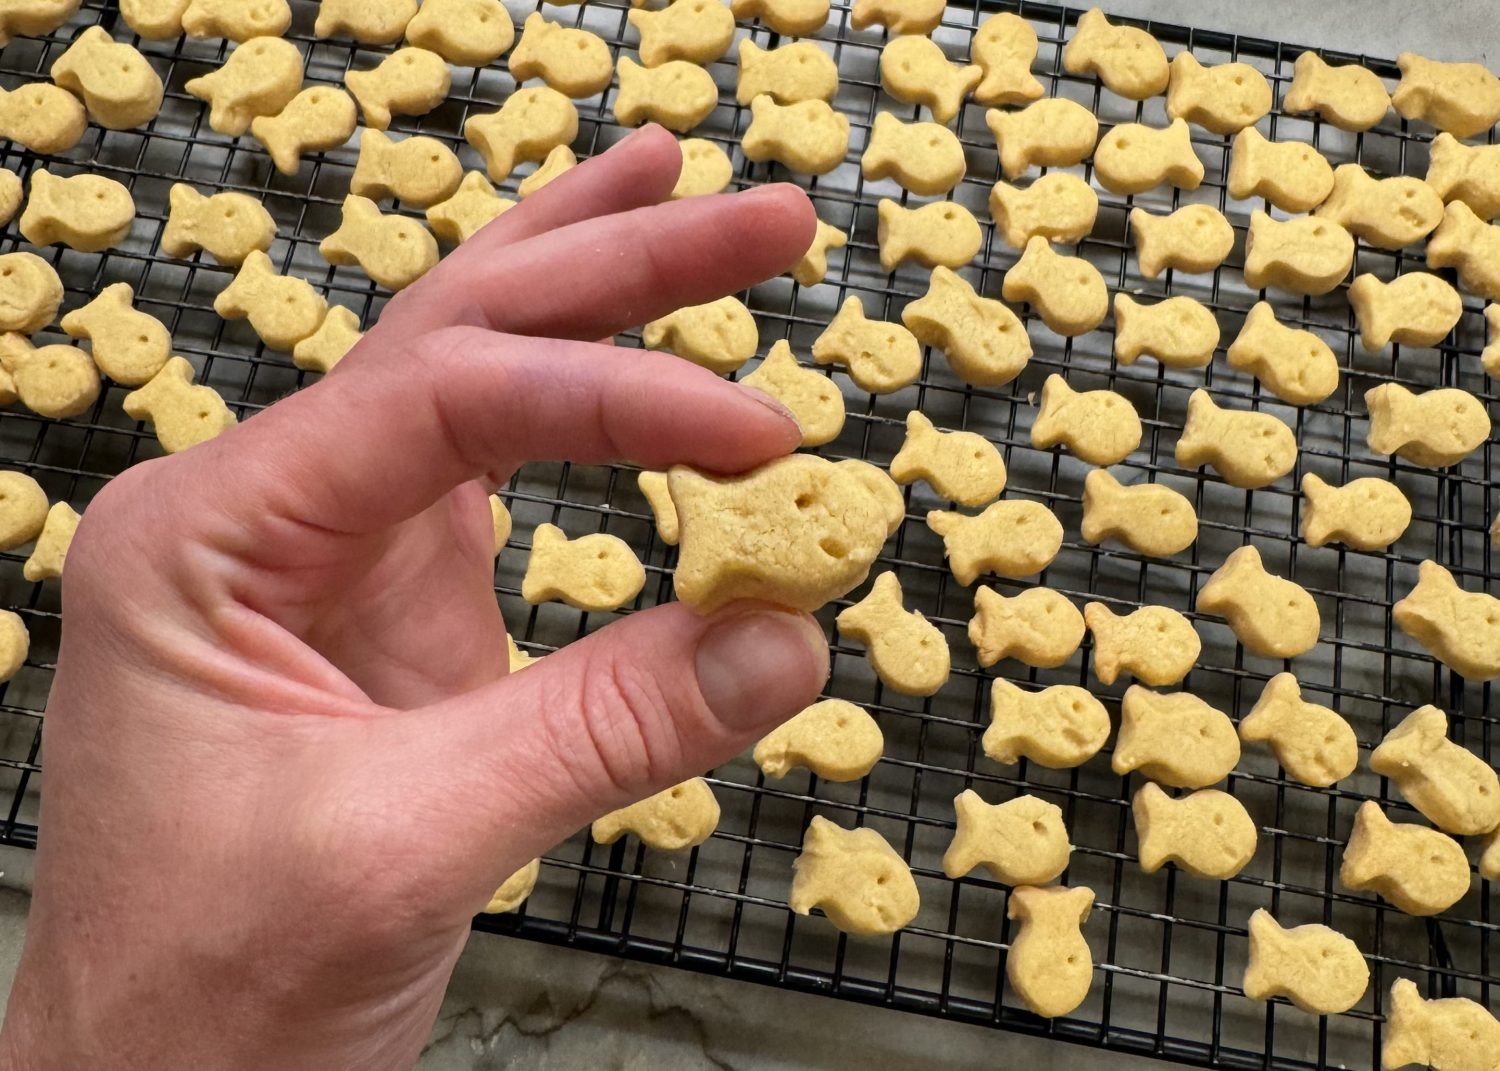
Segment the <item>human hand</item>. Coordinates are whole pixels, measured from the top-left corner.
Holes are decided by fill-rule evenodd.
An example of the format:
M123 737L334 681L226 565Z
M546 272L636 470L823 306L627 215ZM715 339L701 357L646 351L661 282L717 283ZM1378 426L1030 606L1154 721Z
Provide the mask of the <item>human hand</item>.
M415 1062L472 919L505 877L597 816L721 763L814 698L828 671L822 631L807 617L742 603L705 619L674 603L628 616L511 678L493 584L493 541L486 491L529 459L630 460L656 469L678 462L734 473L792 451L800 439L794 422L763 398L671 356L587 342L781 272L810 245L814 215L803 193L787 186L664 204L681 164L673 138L653 128L557 179L490 225L389 305L379 323L329 377L191 451L127 469L89 505L67 559L62 647L44 726L47 772L29 934L0 1042L0 1067L405 1068Z

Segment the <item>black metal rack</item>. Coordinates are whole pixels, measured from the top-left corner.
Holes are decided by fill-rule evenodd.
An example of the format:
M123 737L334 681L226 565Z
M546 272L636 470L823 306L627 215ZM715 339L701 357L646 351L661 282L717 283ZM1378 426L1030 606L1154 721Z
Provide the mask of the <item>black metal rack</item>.
M799 772L769 783L744 756L709 775L724 812L717 832L686 857L654 855L630 841L602 848L580 833L547 856L536 892L517 916L481 918L483 929L864 1002L1212 1067L1308 1068L1377 1064L1385 995L1396 976L1488 1002L1495 982L1493 889L1479 881L1455 908L1433 920L1414 920L1335 881L1343 841L1358 803L1373 797L1398 812L1406 805L1365 767L1331 790L1313 790L1286 779L1264 749L1251 746L1228 783L1261 827L1261 846L1245 872L1228 882L1208 882L1171 869L1145 876L1136 865L1128 809L1134 784L1110 773L1105 753L1075 771L999 767L979 754L989 672L978 670L964 634L973 595L952 581L924 510L940 505L924 486L908 491L908 518L877 568L897 568L912 604L944 629L954 649L954 676L935 698L914 700L881 689L858 649L836 643L830 693L865 705L888 740L879 766L863 782L833 786ZM1459 329L1443 345L1369 355L1358 347L1343 291L1310 300L1270 294L1279 316L1322 334L1341 358L1341 388L1324 403L1294 410L1228 369L1221 352L1258 296L1245 288L1239 270L1250 208L1226 198L1228 140L1194 130L1205 184L1192 194L1162 189L1126 199L1102 191L1096 231L1079 245L1113 288L1147 295L1192 294L1217 312L1225 337L1212 367L1193 372L1115 365L1110 327L1066 341L1025 316L1036 352L1024 374L998 390L965 387L938 354L911 389L875 399L830 372L850 402L843 435L820 452L887 463L899 446L905 412L919 406L942 427L970 427L999 444L1011 473L1007 496L1040 500L1058 514L1068 534L1061 552L1040 580L1080 602L1163 603L1189 612L1204 639L1200 664L1182 685L1239 718L1251 707L1262 681L1293 668L1310 698L1337 707L1367 750L1411 707L1433 701L1451 712L1454 736L1493 763L1500 757L1489 687L1463 684L1392 627L1388 609L1416 581L1416 564L1431 556L1452 569L1463 586L1482 588L1491 574L1490 446L1440 473L1376 457L1365 448L1363 390L1380 382L1463 386L1495 412L1496 393L1476 358L1483 343L1482 303L1468 296ZM273 257L369 324L384 296L355 269L329 267L315 244L335 226L356 155L354 144L308 159L296 177L281 176L250 137L229 139L207 129L204 110L182 83L222 63L229 49L220 41L137 42L103 0L89 0L68 27L0 49L0 87L39 77L84 24L101 23L152 58L169 85L161 116L135 132L90 129L79 146L58 158L0 146L0 166L111 174L133 190L140 216L125 246L100 255L41 249L64 276L68 309L108 282L131 281L141 306L171 327L178 348L244 417L307 381L284 354L264 351L244 324L225 324L211 311L213 295L229 280L213 263L164 257L158 243L171 182L238 190L261 197L279 223ZM1061 804L1076 848L1066 884L1089 884L1098 901L1086 930L1098 966L1090 998L1071 1017L1046 1023L1026 1012L1006 985L1006 887L977 876L949 882L937 864L953 828L951 798L967 786L995 801L1026 791ZM838 0L823 33L843 75L837 104L854 130L848 162L816 182L749 163L737 151L748 110L735 104L733 53L713 65L722 103L693 135L718 141L736 163L734 187L793 177L810 191L822 218L851 233L820 287L774 279L744 295L760 322L763 351L786 337L800 355L848 293L888 320L925 290L925 272L883 272L875 243L876 202L905 196L893 183L865 184L857 160L877 110L917 113L884 96L876 60L883 35L849 26L850 0ZM1143 446L1117 470L1182 489L1195 502L1201 537L1190 550L1167 561L1077 538L1084 464L1028 445L1036 393L1047 373L1064 370L1075 387L1109 387L1129 396L1145 422ZM554 603L532 608L519 600L528 533L541 520L573 532L608 531L626 538L648 569L647 591L622 613L670 598L673 554L657 537L628 467L528 466L505 493L517 521L512 546L498 558L496 590L521 647L542 654L608 622ZM784 901L802 831L815 812L879 828L912 865L924 901L914 925L886 941L848 940L823 921L792 916ZM1372 987L1349 1014L1319 1020L1281 1003L1253 1004L1238 991L1247 916L1269 906L1287 924L1323 921L1354 937L1372 964ZM112 473L159 450L119 406L123 390L111 385L83 418L48 422L16 407L0 414L3 461L82 509ZM1197 587L1235 546L1256 542L1269 566L1312 592L1323 613L1323 643L1290 667L1245 655L1221 621L1191 615ZM4 554L5 605L18 608L33 632L32 658L0 695L0 785L11 795L0 842L34 845L41 715L57 646L56 583L24 584L18 552ZM1424 174L1428 129L1412 129L1394 114L1356 137L1278 107L1300 48L1216 32L1141 23L1169 47L1191 49L1206 63L1242 59L1266 73L1278 106L1264 123L1270 137L1311 141L1335 163L1356 160L1376 172ZM1194 386L1227 404L1278 413L1295 429L1303 451L1292 476L1253 493L1175 466L1172 449ZM1298 481L1309 470L1337 481L1378 474L1399 484L1416 508L1408 534L1388 553L1309 548L1297 539ZM1163 121L1160 97L1136 105L1061 71L1059 52L1082 10L1011 0L952 6L935 37L954 59L966 56L973 29L995 10L1017 11L1037 28L1037 73L1050 93L1091 106L1103 124ZM1239 233L1234 253L1212 274L1147 281L1138 274L1125 215L1133 204L1160 209L1208 202L1226 212ZM989 296L1017 255L996 236L986 208L989 187L1000 175L981 107L969 101L956 124L970 162L955 198L975 211L985 229L985 248L965 275ZM426 117L396 119L396 132L421 132L447 141L470 168L482 165L460 136L468 114L493 110L513 87L503 62L484 70L457 69L450 98ZM309 82L337 83L385 51L310 35L315 3L292 0ZM633 50L626 0L544 8L547 15L595 30L620 54ZM1124 684L1104 689L1088 673L1088 645L1059 670L1029 671L1013 661L994 670L1026 683L1089 685L1114 711ZM613 89L581 103L580 157L624 136L612 119ZM1424 266L1420 247L1388 252L1359 244L1356 269L1387 277ZM1322 52L1332 62L1359 62L1392 81L1395 65L1375 58ZM758 22L740 28L762 46L777 43ZM23 245L14 226L0 230L0 252Z

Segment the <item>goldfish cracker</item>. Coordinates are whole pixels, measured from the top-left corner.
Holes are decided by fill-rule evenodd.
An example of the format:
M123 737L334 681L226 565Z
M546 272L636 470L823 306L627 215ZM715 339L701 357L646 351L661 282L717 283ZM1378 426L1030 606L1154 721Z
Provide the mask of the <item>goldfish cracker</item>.
M1002 285L1002 294L1008 301L1030 303L1051 331L1064 336L1074 336L1088 332L1101 324L1108 312L1108 292L1099 270L1082 257L1058 254L1044 237L1034 237L1029 240L1019 261L1006 272Z
M967 165L962 144L952 131L938 124L923 122L904 123L889 112L881 111L876 115L861 162L863 177L870 182L892 177L904 189L921 196L944 196L957 185L965 173Z
M768 777L780 779L797 766L807 767L815 776L827 781L844 782L859 780L873 769L884 750L884 738L877 722L863 709L845 700L829 699L811 705L761 739L754 747L753 760Z
M142 386L156 376L171 356L171 337L165 326L158 319L133 308L134 292L129 283L116 283L102 289L91 301L63 317L60 326L70 337L90 340L93 361L101 372L117 383L128 386Z
M1221 212L1209 205L1193 204L1160 217L1140 207L1130 209L1129 222L1136 248L1139 269L1145 278L1154 279L1167 269L1190 273L1209 273L1225 261L1234 244L1234 230Z
M1493 1057L1500 1044L1500 1023L1483 1005L1463 997L1424 1000L1411 980L1399 977L1392 985L1389 1004L1390 1009L1381 1051L1381 1067L1388 1071L1416 1064L1448 1071L1480 1071L1493 1063Z
M861 298L852 294L812 347L813 360L820 365L836 364L845 366L856 385L873 394L884 394L900 390L916 381L922 370L922 348L910 330L902 325L866 318Z
M1105 189L1123 195L1141 193L1165 183L1184 190L1197 189L1204 177L1204 166L1192 146L1189 128L1183 119L1174 119L1166 128L1156 128L1137 123L1118 124L1100 139L1094 153L1095 176Z
M1239 201L1260 196L1287 213L1306 212L1323 202L1333 190L1334 171L1324 156L1307 143L1293 141L1271 142L1251 126L1243 129L1233 139L1227 185L1228 194Z
M1027 21L1009 12L998 12L987 17L980 25L971 42L972 60L982 69L982 78L973 89L975 100L984 105L1024 104L1039 98L1044 94L1043 85L1029 73L1037 54L1038 40L1035 31Z
M723 191L730 183L733 177L733 167L725 151L712 141L700 138L687 138L679 142L683 160L678 180L669 196L673 199L711 194Z
M360 133L360 148L354 171L350 179L350 193L378 201L392 197L412 207L426 208L450 198L460 186L463 176L462 166L453 151L437 139L421 135L395 140L382 131L366 129ZM522 90L514 94L513 98L529 91Z
M979 665L988 666L1010 656L1037 668L1054 668L1066 662L1077 649L1084 635L1084 618L1065 596L1045 587L1029 587L1010 599L986 587L979 587L975 593L975 613L968 624L968 636L976 651Z
M929 696L936 693L948 679L951 667L950 650L942 632L919 612L905 610L899 579L893 571L878 575L868 595L839 612L836 620L840 635L864 643L871 666L885 686L906 695Z
M1458 138L1468 138L1489 130L1500 117L1500 79L1481 64L1469 62L1460 63L1435 61L1406 50L1396 57L1402 79L1391 96L1391 103L1404 118L1427 123Z
M223 66L207 74L188 80L184 85L185 91L209 104L209 127L222 134L236 138L247 132L254 117L276 115L299 93L303 79L303 57L296 45L277 36L257 36L246 40L232 51Z
M1168 88L1171 70L1161 45L1147 32L1136 27L1111 24L1097 6L1082 15L1062 54L1062 65L1068 73L1097 75L1106 88L1129 99L1139 100L1160 94Z
M1216 134L1232 135L1254 124L1270 110L1273 100L1271 88L1264 75L1249 64L1236 62L1204 67L1190 51L1184 50L1176 55L1171 62L1171 78L1167 93L1166 111L1171 119L1183 118Z
M1095 895L1090 888L1018 886L1007 900L1007 917L1020 922L1006 960L1007 980L1031 1012L1045 1018L1055 1018L1073 1012L1086 998L1092 982L1093 964L1091 954L1080 929L1090 913Z
M1315 215L1336 221L1357 237L1380 248L1399 249L1419 241L1439 226L1444 217L1444 205L1437 192L1420 179L1410 176L1376 179L1357 164L1342 164L1334 171L1334 190L1315 211Z
M1412 518L1412 505L1393 482L1374 477L1355 479L1342 486L1330 485L1314 473L1307 473L1302 477L1301 488L1304 498L1300 534L1312 546L1322 546L1333 541L1341 542L1357 550L1385 550L1405 532Z
M827 174L843 162L848 150L849 127L848 118L823 101L814 99L783 106L776 103L770 95L762 94L751 101L751 122L742 139L741 149L747 159L753 162L776 161L794 172L816 175Z
M0 548L10 550L34 540L42 531L49 509L46 493L33 477L17 471L0 470Z
M66 502L56 502L48 510L42 530L37 537L32 553L23 565L22 574L27 581L36 582L62 576L68 550L81 518Z
M183 35L182 18L191 0L120 0L119 9L122 19L137 35L146 40L170 40Z
M1420 564L1418 582L1406 596L1393 605L1392 617L1399 628L1440 661L1467 680L1484 681L1500 676L1500 600L1484 592L1470 592L1459 587L1451 572L1436 562L1427 559Z
M313 32L320 38L345 35L362 44L379 45L391 44L401 39L418 9L417 0L321 0Z
M1467 146L1448 133L1439 133L1429 146L1429 162L1425 181L1444 202L1462 201L1484 222L1500 217L1500 146Z
M1220 615L1226 618L1236 637L1248 652L1265 658L1290 659L1306 653L1317 645L1321 622L1316 603L1301 585L1266 571L1258 551L1253 545L1245 545L1232 552L1198 592L1195 608L1201 613Z
M1311 331L1289 327L1278 322L1272 305L1262 300L1252 307L1238 335L1226 352L1227 362L1231 368L1249 373L1279 399L1293 405L1311 405L1328 398L1337 389L1340 379L1339 364L1328 344Z
M275 222L261 202L246 194L228 191L205 196L186 183L176 183L169 190L169 216L161 237L161 249L170 256L184 259L199 249L207 252L217 263L238 267L251 252L268 250L276 234Z
M906 518L906 508L905 497L901 489L885 471L872 463L858 459L847 459L836 463L864 486L866 493L875 499L886 524L888 535L893 535L900 529Z
M1002 170L1006 177L1013 179L1035 166L1065 167L1077 164L1091 154L1098 140L1098 124L1093 114L1077 102L1064 98L1044 98L1015 111L988 110L985 115L986 124L996 139Z
M315 371L326 374L352 349L362 336L358 315L347 307L335 305L330 307L324 319L313 333L295 344L292 350L293 363L300 369Z
M1359 754L1358 742L1352 727L1332 709L1303 700L1296 676L1282 671L1267 682L1254 706L1239 722L1239 735L1244 743L1268 742L1278 762L1293 779L1314 787L1329 787L1353 773L1357 766Z
M510 48L515 38L514 24L509 13L500 0L426 0L407 25L405 38L412 45L437 54L452 66L486 67Z
M0 332L29 335L41 330L52 322L63 299L63 283L52 265L33 253L19 251L0 255Z
M1201 642L1195 629L1184 615L1166 606L1148 605L1119 616L1101 602L1089 602L1084 608L1084 621L1093 639L1093 673L1102 684L1111 685L1126 671L1150 687L1162 687L1178 683L1191 671L1201 651Z
M329 150L346 144L356 130L358 114L354 100L345 92L335 87L321 85L302 90L276 116L256 116L250 123L250 134L265 145L277 169L284 174L293 175L298 172L303 154Z
M1359 1003L1369 985L1369 969L1355 942L1327 926L1313 923L1292 928L1282 928L1268 911L1258 908L1249 919L1249 956L1241 987L1250 1000L1267 1001L1276 996L1285 996L1300 1009L1315 1015L1341 1014Z
M1348 274L1354 260L1354 241L1350 233L1337 221L1320 217L1299 217L1282 222L1257 209L1252 215L1246 242L1246 254L1243 272L1246 285L1256 290L1276 287L1299 294L1320 295L1333 290Z
M20 177L11 170L0 168L0 228L11 221L19 210L23 199L23 187Z
M591 837L598 844L610 844L632 832L648 847L662 851L681 851L695 847L707 840L717 826L720 816L720 807L709 785L701 778L693 778L629 806L609 813L596 820L591 827Z
M983 235L977 220L965 207L950 201L934 202L910 210L890 198L882 198L878 205L878 236L882 269L893 272L903 261L912 260L927 268L937 267L958 268L972 260L982 245Z
M1448 739L1448 718L1439 708L1428 704L1413 711L1388 733L1370 755L1370 770L1395 782L1403 797L1442 831L1455 835L1480 836L1500 827L1500 778L1489 764L1468 749Z
M790 36L805 36L813 34L826 24L830 10L830 0L731 0L731 11L735 18L758 18L775 33Z
M1457 464L1479 447L1490 437L1491 423L1484 405L1471 394L1456 388L1441 388L1417 394L1396 383L1383 383L1365 392L1365 400L1369 415L1368 445L1373 452L1384 455L1394 454L1414 464L1430 468L1441 468Z
M168 360L152 379L123 397L122 406L128 417L151 424L164 451L169 454L179 452L215 437L236 423L236 417L216 391L205 385L194 385L194 370L188 360L175 356Z
M96 174L83 174L64 178L53 175L44 169L32 171L28 198L17 225L26 240L37 247L58 243L83 252L98 252L118 246L125 240L135 219L136 207L129 190L118 181Z
M232 282L215 297L214 310L225 319L248 319L251 327L266 345L274 349L289 351L299 342L313 334L322 321L327 308L325 299L303 278L278 275L266 253L256 250L246 257Z
M1292 114L1314 113L1329 123L1346 131L1357 132L1376 126L1390 108L1390 96L1378 75L1356 64L1328 65L1315 52L1305 51L1295 61L1293 78L1283 97L1283 109Z
M1458 842L1437 830L1415 824L1390 822L1376 802L1368 799L1359 808L1340 864L1339 882L1350 891L1373 891L1407 914L1420 917L1434 915L1452 906L1466 894L1472 881L1468 861Z
M644 64L650 68L675 59L705 65L719 59L726 53L734 38L735 16L722 0L672 0L665 8L655 11L638 8L627 13L627 20L639 35L638 51Z
M9 91L0 87L0 140L7 140L35 153L50 154L65 152L81 140L87 125L85 106L74 96L60 87L48 83L32 82Z
M1369 273L1356 276L1347 293L1360 327L1361 341L1366 352L1379 352L1389 342L1412 346L1435 346L1453 330L1462 315L1462 301L1456 290L1436 275L1420 272L1408 272L1387 283Z
M828 271L828 253L830 249L844 248L848 241L847 233L819 219L813 240L807 252L789 269L789 273L801 286L814 286L823 281ZM725 165L727 170L729 164L726 158Z
M14 36L41 36L53 33L78 11L81 0L11 0L0 13L0 47L5 46Z
M1040 407L1031 428L1031 444L1038 449L1046 449L1061 444L1082 460L1094 465L1107 466L1121 461L1139 446L1142 438L1142 424L1134 408L1126 398L1110 390L1074 391L1060 375L1051 374L1044 383L1040 398Z
M915 918L920 906L919 892L907 863L876 830L865 828L847 830L819 815L813 817L803 839L801 852L794 861L794 877L788 901L791 911L807 916L813 908L822 908L829 921L842 932L864 936L877 936L897 932Z
M1040 885L1054 880L1066 870L1071 850L1060 807L1031 795L1022 795L998 805L988 805L972 788L955 797L956 830L942 862L944 872L951 880L962 877L981 866L997 880L1012 885Z
M891 477L900 485L925 479L940 496L965 506L975 507L992 501L1003 491L1006 479L1005 464L997 448L984 437L969 431L939 431L921 411L912 410L906 418L906 438L890 466Z
M1076 176L1065 172L1052 172L1037 178L1024 189L999 181L993 186L989 202L997 233L1012 247L1022 250L1032 237L1041 237L1058 244L1073 244L1093 231L1098 209L1098 197L1089 185Z
M627 57L620 57L617 70L619 84L614 103L615 118L622 125L632 128L650 120L679 133L687 132L707 119L718 104L718 88L711 75L702 67L682 61L672 61L655 68L643 67ZM744 137L747 143L751 134L748 129Z
M744 385L760 390L778 400L792 413L801 429L803 447L823 445L837 438L845 423L844 398L830 378L800 364L786 341L782 340L775 343L759 367L739 381Z
M451 74L443 57L424 49L407 46L390 53L372 70L349 70L345 77L346 88L359 104L366 126L381 131L387 130L394 115L425 115L447 98L451 83Z
M324 259L335 265L357 265L377 284L392 290L400 290L414 282L437 264L438 258L437 244L431 233L417 221L405 216L382 214L374 201L352 194L343 199L341 226L320 242L319 250Z
M978 65L960 66L950 63L941 47L926 36L909 35L894 38L881 50L880 61L881 82L887 94L900 101L926 106L937 123L948 124L959 114L963 102L984 75Z
M292 17L288 0L191 0L182 12L181 23L184 32L191 38L220 37L243 43L257 37L278 38L290 28Z
M849 21L854 30L860 30L876 24L883 26L893 35L930 34L939 24L946 7L946 0L855 0Z
M927 514L927 525L944 539L945 554L956 579L967 587L984 572L1014 578L1029 576L1046 569L1061 548L1063 529L1055 515L1039 503L1023 500L994 502L977 516L971 517L954 512L932 511Z
M1200 368L1210 363L1220 340L1220 329L1214 313L1192 297L1176 296L1148 305L1136 301L1128 294L1118 291L1114 298L1115 333L1114 352L1117 361L1124 366L1132 365L1143 356L1152 356L1164 366L1175 368Z
M1186 691L1168 694L1151 691L1139 685L1132 685L1125 693L1121 705L1121 722L1110 767L1120 776L1138 769L1147 778L1173 788L1202 789L1223 780L1239 762L1240 748L1234 725L1226 715Z
M571 539L556 525L542 523L533 534L532 551L522 583L522 598L533 604L556 600L580 610L599 612L613 611L629 603L641 592L645 582L645 570L628 545L618 537L604 533L595 533Z
M91 26L84 30L52 64L51 75L56 84L80 96L93 120L105 128L122 130L144 125L155 117L160 108L164 90L161 78L143 55L130 45L114 41L109 32L98 26Z
M1086 542L1097 544L1108 538L1116 538L1141 554L1162 557L1173 555L1185 549L1195 541L1198 527L1196 514L1190 501L1169 487L1150 483L1124 486L1104 469L1090 471L1085 480L1081 536Z
M738 298L726 297L703 305L683 308L647 324L643 329L643 341L648 348L668 350L718 374L726 374L737 370L754 354L758 341L758 333L753 316Z
M608 45L601 37L587 30L565 26L548 20L540 13L534 12L526 17L520 39L509 58L509 68L514 79L519 83L539 77L547 86L572 98L591 97L607 88L613 76L613 62Z
M1206 391L1198 389L1190 395L1187 421L1175 451L1176 464L1187 469L1209 464L1231 487L1256 488L1267 486L1289 473L1297 461L1298 447L1291 429L1280 419L1269 413L1232 410L1217 406Z
M1102 748L1110 733L1110 719L1102 703L1082 687L1067 685L1056 685L1033 692L1024 691L1008 681L997 677L991 687L991 723L984 733L982 744L986 756L1004 765L1013 765L1023 758L1052 769L1075 768L1091 758Z
M473 234L507 210L515 206L516 202L497 194L493 186L481 172L471 171L464 175L456 191L449 197L426 208L426 216L429 226L439 238L457 244L467 241Z
M83 350L67 345L46 345L35 348L14 363L11 374L20 403L39 415L58 420L78 416L91 408L98 397L101 386L98 371L90 358Z
M1228 793L1211 789L1198 790L1175 799L1155 784L1147 782L1132 798L1132 812L1138 843L1138 855L1142 872L1153 873L1170 861L1197 877L1226 881L1238 874L1253 856L1259 839L1256 825L1241 802Z
M813 41L798 41L771 49L762 49L749 37L741 40L738 47L738 75L736 98L741 105L748 105L758 96L765 94L782 106L813 100L831 101L838 90L839 79L837 66L831 56Z
M1471 293L1491 301L1500 301L1500 227L1489 225L1479 218L1467 204L1456 201L1447 205L1442 220L1427 242L1427 263L1430 268L1456 268L1461 288Z
M1016 315L1000 301L979 296L968 282L946 267L937 266L932 273L927 294L903 308L902 320L919 341L944 351L953 370L964 382L978 386L996 386L1011 381L1025 366L1032 353L1029 337Z

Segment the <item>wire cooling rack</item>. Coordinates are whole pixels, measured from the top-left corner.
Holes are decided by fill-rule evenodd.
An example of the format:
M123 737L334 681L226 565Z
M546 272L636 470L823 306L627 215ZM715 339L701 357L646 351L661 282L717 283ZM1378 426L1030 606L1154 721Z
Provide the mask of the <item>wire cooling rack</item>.
M1105 753L1077 770L998 766L980 754L989 680L964 637L973 594L953 581L923 516L938 503L924 486L908 490L908 517L876 569L897 569L912 605L942 627L954 649L954 675L937 696L919 701L883 690L858 650L836 640L833 605L820 615L835 641L830 693L869 708L886 734L886 754L866 779L828 785L801 771L771 783L744 756L709 774L724 814L714 837L686 856L648 853L631 840L600 848L580 833L547 856L536 891L519 915L479 919L487 930L1215 1068L1318 1068L1377 1064L1385 995L1396 976L1414 977L1428 992L1490 1000L1497 940L1491 888L1478 880L1466 898L1435 920L1415 920L1335 882L1354 809L1367 798L1412 817L1387 784L1364 769L1328 791L1289 782L1263 748L1250 746L1228 785L1261 827L1260 849L1241 875L1225 883L1138 869L1128 801L1139 780L1112 775ZM905 413L919 407L941 426L976 429L1000 446L1011 472L1007 497L1039 500L1057 513L1069 536L1040 581L1079 602L1095 598L1122 609L1157 602L1188 611L1203 638L1202 659L1182 686L1239 718L1272 673L1293 667L1309 698L1340 710L1367 750L1413 706L1432 701L1451 712L1454 737L1493 762L1500 753L1488 686L1465 685L1391 627L1390 605L1414 584L1418 562L1433 556L1473 590L1490 578L1490 443L1460 465L1437 473L1368 453L1363 391L1379 382L1463 386L1495 409L1496 394L1480 369L1481 303L1467 296L1461 326L1438 348L1364 354L1342 290L1319 299L1270 294L1280 317L1319 333L1342 359L1342 386L1321 405L1290 409L1223 363L1189 373L1113 362L1111 327L1066 341L1026 314L1036 356L1018 380L997 390L966 387L932 354L913 387L879 398L858 393L840 371L830 373L850 403L846 429L822 454L887 463L900 444ZM169 259L158 249L169 185L177 180L259 196L280 225L272 259L373 323L384 298L357 270L328 267L315 245L335 227L356 156L355 143L308 159L296 177L280 176L255 140L217 135L182 83L223 63L222 41L135 42L111 5L91 0L68 26L44 39L19 39L0 51L0 86L42 77L81 26L97 23L141 47L168 82L162 114L142 131L89 130L80 146L55 158L0 145L0 167L104 172L131 187L141 215L124 247L94 256L50 247L73 309L110 281L132 282L141 307L167 322L179 350L244 418L308 380L283 354L264 351L244 324L221 322L210 304L230 272L208 261ZM1084 931L1098 964L1089 998L1069 1018L1048 1022L1029 1015L1005 981L1007 888L977 875L950 883L938 864L953 829L952 797L971 786L993 803L1027 791L1062 806L1075 848L1064 882L1093 888L1097 905ZM852 234L820 287L776 279L743 294L761 324L761 352L783 337L803 356L845 296L859 294L871 315L893 320L927 285L922 270L881 271L875 239L877 200L904 196L892 182L864 183L856 162L878 110L917 114L882 94L876 66L883 34L850 28L849 0L837 0L821 39L843 74L837 102L854 130L848 162L807 186L822 218ZM1192 294L1217 313L1227 346L1256 296L1242 284L1243 235L1252 205L1226 199L1227 140L1193 130L1208 175L1199 191L1102 196L1097 228L1079 247L1115 290L1147 295ZM1074 388L1114 388L1135 403L1147 429L1141 448L1115 471L1125 482L1158 481L1189 494L1201 518L1200 538L1189 551L1165 561L1078 540L1084 464L1028 445L1038 389L1047 373L1064 371ZM496 591L521 647L541 655L610 621L556 604L528 608L518 597L530 530L541 521L623 536L644 558L649 583L626 613L670 598L674 550L659 543L629 467L528 466L505 492L517 526L497 565ZM814 814L878 829L911 863L923 900L914 924L888 940L849 940L819 918L797 919L784 904L802 832ZM1285 925L1324 921L1355 938L1373 968L1367 997L1347 1015L1316 1019L1279 1002L1255 1004L1239 993L1249 913L1268 906ZM0 413L2 458L81 510L114 472L159 451L153 437L121 413L122 388L110 385L84 417L50 422L16 407ZM58 586L24 583L17 552L2 555L5 604L24 614L33 636L32 658L0 695L0 782L10 794L0 842L35 844L41 715L58 643ZM1190 614L1199 585L1232 549L1252 541L1269 567L1307 586L1322 609L1323 643L1290 666L1245 655L1222 622ZM1294 426L1302 451L1293 476L1250 493L1173 462L1190 390L1201 385L1227 405L1273 412ZM1340 482L1371 474L1395 480L1416 507L1412 528L1390 552L1360 553L1299 543L1297 482L1306 471ZM1029 19L1041 39L1036 71L1050 94L1080 100L1108 124L1164 121L1162 98L1129 103L1060 70L1060 50L1082 11L1037 3L953 5L934 38L961 59L981 18L998 9ZM1228 263L1210 275L1141 278L1125 218L1132 204L1160 210L1199 201L1224 209L1240 234ZM1336 164L1354 159L1377 173L1424 174L1430 134L1389 115L1375 130L1356 136L1276 109L1261 125L1271 138L1309 140ZM984 221L985 246L965 275L990 296L1017 255L994 234L985 204L999 167L981 107L968 102L957 122L970 170L954 196ZM503 62L484 70L457 69L450 98L426 117L396 119L394 130L438 136L479 168L460 134L466 116L494 109L514 87ZM1188 47L1206 64L1240 59L1263 71L1281 98L1300 47L1201 30L1142 22L1172 51ZM791 177L774 166L748 164L736 148L750 116L734 102L734 52L713 66L722 103L694 135L716 140L735 160L735 188ZM292 36L305 51L307 81L337 84L387 51L311 37L314 3L295 0ZM634 50L625 0L594 0L545 13L598 32L618 55ZM1027 685L1084 684L1116 711L1123 684L1104 689L1088 674L1088 644L1059 670L1030 670L1008 661L994 669ZM616 143L611 90L581 104L580 156ZM1424 266L1420 246L1393 253L1359 245L1355 270L1387 277ZM1360 62L1394 84L1391 62L1323 51L1331 62ZM778 41L757 23L739 28L764 48ZM0 252L23 245L14 224L0 232Z

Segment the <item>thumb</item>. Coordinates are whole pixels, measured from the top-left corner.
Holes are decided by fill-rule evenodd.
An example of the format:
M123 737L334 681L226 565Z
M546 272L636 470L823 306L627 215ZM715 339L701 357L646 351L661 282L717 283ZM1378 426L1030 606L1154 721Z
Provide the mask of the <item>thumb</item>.
M704 618L675 602L637 613L481 689L403 717L408 738L397 745L407 774L428 782L412 788L438 804L466 845L498 848L469 852L479 868L475 888L485 896L517 866L549 849L598 817L719 765L815 700L829 673L827 642L819 625L811 616L741 601Z

